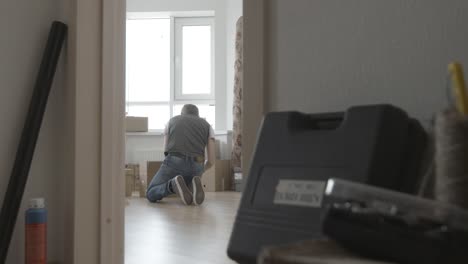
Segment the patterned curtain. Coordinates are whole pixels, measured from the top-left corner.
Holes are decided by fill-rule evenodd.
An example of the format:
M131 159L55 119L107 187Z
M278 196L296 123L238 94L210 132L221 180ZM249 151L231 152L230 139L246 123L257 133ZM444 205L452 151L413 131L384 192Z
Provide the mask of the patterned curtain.
M242 112L243 78L243 19L241 16L236 23L237 30L236 33L235 53L236 51L235 70L234 91L233 114L233 141L231 160L232 168L234 172L240 172L242 166L241 162L242 148ZM234 174L232 181L234 184Z

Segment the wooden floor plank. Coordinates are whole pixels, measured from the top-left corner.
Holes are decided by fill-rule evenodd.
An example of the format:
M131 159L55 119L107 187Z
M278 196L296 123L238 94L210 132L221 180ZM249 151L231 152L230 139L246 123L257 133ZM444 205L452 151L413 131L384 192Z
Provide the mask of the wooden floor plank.
M129 199L125 214L125 264L157 263L180 264L186 263L203 264L230 264L235 263L228 258L226 254L227 245L231 232L235 216L240 199L240 193L234 192L217 192L215 193L206 193L206 199L204 204L200 206L186 206L176 197L165 198L162 202L154 204L150 203L145 199L133 197Z

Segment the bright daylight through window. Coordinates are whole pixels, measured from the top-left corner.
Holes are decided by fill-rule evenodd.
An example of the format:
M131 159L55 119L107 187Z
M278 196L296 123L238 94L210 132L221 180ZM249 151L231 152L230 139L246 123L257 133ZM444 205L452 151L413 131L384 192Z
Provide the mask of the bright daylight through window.
M170 118L179 114L183 105L189 103L197 105L199 109L201 117L205 119L215 128L214 71L214 29L212 17L204 17L194 18L183 18L133 19L127 19L126 56L126 111L129 116L145 116L149 118L149 130L162 130Z

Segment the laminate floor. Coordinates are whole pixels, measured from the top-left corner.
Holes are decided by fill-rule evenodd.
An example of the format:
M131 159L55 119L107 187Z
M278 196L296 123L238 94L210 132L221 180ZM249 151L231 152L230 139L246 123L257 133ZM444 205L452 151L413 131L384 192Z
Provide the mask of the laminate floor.
M145 199L135 197L129 198L125 213L125 264L151 264L156 263L179 264L230 264L235 263L228 258L226 252L229 239L240 199L240 193L234 192L217 192L215 193L206 193L205 203L200 206L184 206L178 197L165 198L162 202L154 204L150 203Z

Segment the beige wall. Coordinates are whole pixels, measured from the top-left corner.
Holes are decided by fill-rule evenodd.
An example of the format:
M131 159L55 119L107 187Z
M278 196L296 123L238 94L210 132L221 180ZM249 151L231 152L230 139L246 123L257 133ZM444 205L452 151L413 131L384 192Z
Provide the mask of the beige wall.
M69 27L68 38L57 71L47 107L21 208L9 253L7 263L24 263L24 211L30 198L45 196L49 215L48 226L48 247L49 261L56 263L99 263L100 178L101 112L101 54L102 24L101 1L85 0L50 0L38 1L8 0L0 2L0 31L3 37L0 43L0 88L4 90L0 105L0 119L3 125L0 140L0 185L0 202L2 202L10 172L43 50L51 22L56 19L66 22Z
M262 96L261 89L265 86L265 111L297 110L307 112L341 111L352 105L378 103L391 103L401 107L428 126L434 112L447 105L446 88L447 63L456 59L468 67L468 36L465 32L468 21L468 2L461 0L446 1L434 0L358 0L352 1L330 0L253 0L243 4L251 7L244 8L246 33L245 40L245 113L250 113L259 107L255 102ZM254 115L246 115L244 139L245 163L249 160L260 118L257 111ZM265 26L250 35L248 27L255 28L261 22L256 21L255 5L265 1ZM265 45L259 44L254 33L265 32ZM259 65L265 62L264 76L251 67ZM258 44L263 52L254 53ZM265 53L265 61L261 59Z
M66 48L63 54L63 58L65 66L64 73L64 78L63 93L60 99L62 106L57 112L60 116L61 124L61 137L59 134L55 139L59 145L56 155L60 157L60 162L56 163L60 177L63 182L55 187L60 190L63 199L59 201L62 205L63 214L61 230L63 234L63 242L61 240L63 263L73 263L74 239L73 233L74 219L74 200L75 154L75 146L74 142L75 134L75 121L76 105L75 82L74 73L76 68L74 64L75 58L75 49L76 45L75 40L75 17L74 0L65 0L59 2L60 14L60 20L68 24L68 35L66 43Z
M9 251L7 262L13 264L24 263L24 212L27 207L28 199L36 197L45 197L49 216L48 225L48 249L49 259L55 262L68 263L71 220L68 216L72 205L71 186L72 167L70 163L73 157L73 137L71 124L74 115L73 110L68 104L73 101L74 96L67 81L69 45L66 43L59 62L42 125L26 187ZM0 121L2 125L0 140L0 203L3 203L4 196L10 175L17 147L31 97L36 76L49 31L51 22L59 19L65 22L69 22L70 17L68 13L71 1L46 0L42 1L5 0L0 2L0 72L0 87L2 94L0 105ZM67 144L67 152L63 149Z
M300 0L289 1L279 0L268 1L267 8L268 12L266 20L269 26L267 39L268 47L267 85L269 92L268 101L269 109L275 111L289 110L293 109L308 112L331 111L343 110L352 105L378 103L391 103L401 107L427 125L434 112L447 104L446 89L447 64L453 60L458 60L468 67L468 36L465 29L468 22L468 2L461 0L444 1L436 0L357 0L353 1L323 0L314 1Z

